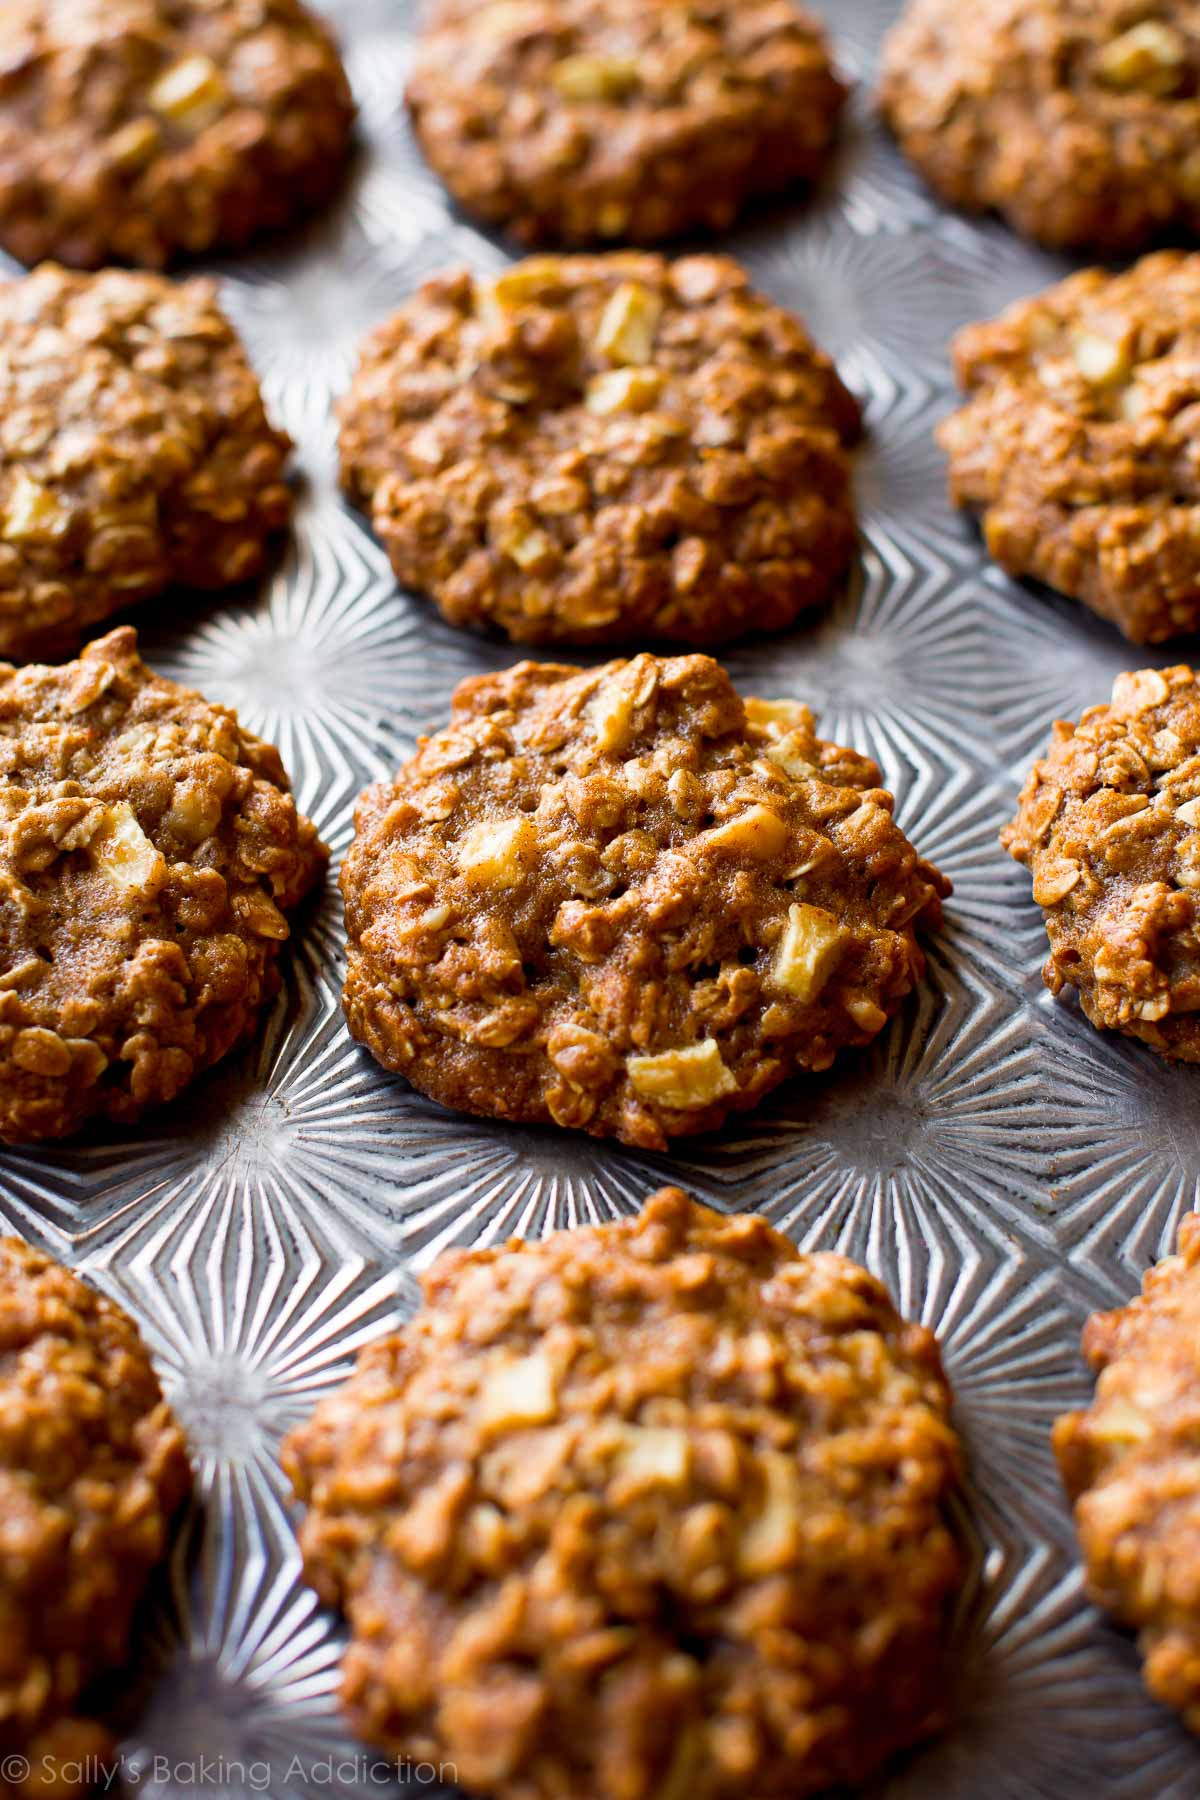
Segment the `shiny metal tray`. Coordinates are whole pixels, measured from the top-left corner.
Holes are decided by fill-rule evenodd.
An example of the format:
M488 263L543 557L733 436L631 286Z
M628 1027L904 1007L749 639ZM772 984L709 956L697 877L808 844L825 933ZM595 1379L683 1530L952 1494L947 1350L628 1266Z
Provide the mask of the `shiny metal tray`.
M743 691L812 700L826 733L879 759L905 829L957 884L925 987L870 1055L788 1090L723 1136L659 1157L552 1131L514 1129L448 1115L384 1074L349 1040L339 1012L342 930L334 883L309 917L259 1041L142 1130L54 1151L0 1153L0 1209L10 1227L62 1257L126 1303L141 1323L199 1464L199 1497L152 1619L144 1691L128 1700L126 1788L150 1797L392 1794L392 1769L346 1737L335 1708L339 1632L302 1585L277 1447L282 1436L347 1371L355 1351L413 1304L416 1274L443 1248L620 1214L667 1177L722 1207L758 1208L805 1246L837 1247L866 1262L942 1339L969 1453L975 1578L960 1620L958 1725L875 1789L881 1800L1092 1800L1099 1794L1192 1800L1200 1790L1200 1749L1142 1694L1133 1646L1090 1611L1048 1442L1051 1419L1089 1392L1076 1345L1088 1309L1126 1297L1195 1199L1200 1165L1200 1077L1096 1031L1040 986L1045 937L1024 876L996 846L1024 768L1057 717L1100 699L1134 653L1076 606L1014 585L987 564L973 528L949 512L931 426L951 402L946 343L955 328L1058 276L1066 265L936 207L872 119L868 90L875 50L894 0L825 0L843 65L859 82L836 172L810 206L774 207L728 237L764 289L802 314L868 403L869 438L858 459L863 554L847 593L828 615L726 657ZM361 109L363 156L341 204L300 239L218 269L276 416L296 438L303 491L290 551L258 596L141 624L149 663L227 703L280 747L304 807L340 854L360 787L395 767L419 730L440 722L459 678L513 660L512 651L450 630L429 607L397 592L382 552L336 494L330 400L346 384L358 338L430 272L457 261L495 270L507 253L452 213L409 138L401 102L413 17L406 0L325 0L339 22Z

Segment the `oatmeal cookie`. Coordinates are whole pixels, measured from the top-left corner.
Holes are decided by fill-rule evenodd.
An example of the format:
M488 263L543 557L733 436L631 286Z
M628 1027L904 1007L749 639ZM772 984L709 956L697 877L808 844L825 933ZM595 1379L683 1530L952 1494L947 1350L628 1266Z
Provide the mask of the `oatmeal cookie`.
M74 664L0 669L0 979L0 1141L64 1137L95 1117L131 1123L148 1107L172 1099L197 1073L227 1053L254 1025L262 1000L279 986L274 964L290 930L285 916L320 876L327 853L307 820L298 817L277 751L241 730L234 713L151 673L138 658L135 632L126 627L90 645Z
M190 1489L190 1472L183 1438L165 1404L138 1330L123 1311L58 1264L14 1238L0 1239L0 1793L18 1800L51 1794L59 1800L82 1790L70 1780L71 1766L116 1757L106 1729L76 1714L87 1688L104 1674L122 1668L131 1653L134 1614L150 1574L167 1552L169 1523ZM25 1758L33 1778L19 1787L5 1785Z
M661 659L646 654L591 670L528 663L460 685L448 728L423 742L396 778L363 794L342 878L350 943L344 1001L351 1030L385 1064L444 1105L478 1114L573 1127L657 1150L675 1135L711 1130L800 1070L827 1070L842 1047L869 1044L909 993L925 968L916 928L936 923L948 884L918 856L891 818L893 802L873 761L817 739L809 710L792 702L741 701L721 666L703 655Z
M431 596L454 625L496 625L518 642L600 643L652 637L709 647L748 630L781 629L828 596L854 551L855 525L846 447L860 432L859 406L797 320L757 295L735 262L698 256L671 263L649 253L530 259L486 284L459 272L433 279L367 343L341 418L342 481L350 498L369 512L402 584Z
M1032 871L1034 900L1044 909L1051 952L1045 971L1046 984L1056 995L1067 983L1077 989L1084 1012L1094 1025L1137 1037L1171 1058L1200 1062L1200 677L1187 666L1122 674L1115 683L1111 703L1087 709L1077 726L1059 721L1046 758L1034 765L1022 792L1017 817L1001 836L1011 855Z
M1132 253L1169 231L1200 231L1200 4L1192 0L949 0L912 0L885 44L880 101L902 148L943 200L969 211L999 211L1016 230L1051 247Z
M430 164L458 202L477 218L530 244L653 243L693 230L726 230L751 197L782 193L819 176L828 160L846 90L834 71L822 25L791 0L695 0L684 6L638 0L441 0L420 40L406 95L413 126Z
M346 1611L351 1629L342 1693L356 1731L400 1755L454 1763L464 1788L506 1800L720 1800L735 1794L782 1800L859 1782L944 1722L943 1648L948 1611L963 1570L945 1512L960 1478L960 1452L949 1422L950 1397L933 1335L899 1317L882 1285L841 1255L801 1255L759 1217L717 1215L670 1188L652 1196L638 1219L443 1257L424 1281L425 1306L398 1334L363 1352L354 1375L288 1442L284 1464L308 1512L301 1535L307 1574L323 1600Z
M1073 1504L1092 1599L1138 1633L1147 1685L1157 1698L1180 1711L1188 1728L1200 1733L1200 1391L1196 1377L1197 1344L1200 1340L1200 1216L1193 1213L1182 1222L1177 1253L1146 1273L1141 1297L1113 1313L1093 1315L1084 1332L1084 1350L1099 1379L1091 1407L1058 1420L1054 1438L1064 1482Z
M347 159L355 107L330 31L298 0L6 0L0 11L0 245L29 265L49 257L82 269L119 261L157 269L183 255L240 246L264 230L280 227L327 199L339 181Z
M47 265L28 277L0 284L0 655L16 660L69 654L93 624L174 584L212 589L244 581L262 570L267 542L289 519L291 500L282 476L290 441L270 425L242 346L218 307L214 284L197 280L174 286L162 277L114 271L88 277Z
M955 365L968 402L939 428L939 440L949 454L951 499L980 512L989 552L1012 575L1037 577L1111 621L1134 643L1155 643L1196 630L1200 622L1200 473L1194 448L1200 395L1200 255L1165 252L1150 256L1120 275L1085 270L992 321L968 327L954 341Z

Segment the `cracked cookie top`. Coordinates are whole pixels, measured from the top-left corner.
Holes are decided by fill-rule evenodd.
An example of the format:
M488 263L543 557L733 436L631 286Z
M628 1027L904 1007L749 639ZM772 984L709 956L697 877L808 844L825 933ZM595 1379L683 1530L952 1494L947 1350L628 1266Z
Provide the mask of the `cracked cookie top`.
M1200 1395L1196 1380L1196 1347L1200 1337L1200 1216L1191 1213L1182 1221L1177 1255L1166 1258L1145 1275L1142 1295L1114 1312L1092 1315L1084 1333L1084 1350L1099 1379L1091 1407L1058 1420L1054 1441L1065 1485L1072 1500L1092 1599L1138 1633L1147 1685L1157 1698L1179 1710L1191 1731L1200 1731L1200 1605L1196 1580L1200 1547L1200 1473L1195 1452L1200 1433Z
M798 1071L827 1069L842 1046L868 1044L911 990L925 966L915 930L937 921L946 884L897 829L874 762L816 738L809 709L792 702L741 701L721 667L702 655L664 659L646 655L591 670L528 663L462 684L447 728L425 741L395 779L363 794L342 876L350 941L345 1003L351 1030L385 1063L444 1104L480 1114L561 1124L660 1150L675 1135L712 1129Z
M1196 629L1200 622L1200 482L1194 450L1196 417L1200 399L1200 254L1162 251L1115 276L1097 269L1081 272L988 322L970 326L954 340L955 367L968 403L940 426L939 439L950 456L950 494L957 504L980 510L989 551L1011 574L1035 576L1111 620L1135 643L1155 643Z
M441 0L419 42L406 96L414 127L428 160L455 198L472 214L530 244L652 243L696 229L725 230L751 196L777 193L818 177L827 162L845 92L832 66L820 21L789 0L523 0Z
M309 822L298 816L277 751L240 729L235 714L151 673L138 659L136 635L126 627L88 646L78 661L56 667L0 668L0 1013L0 1139L10 1142L66 1136L97 1116L124 1123L177 1094L195 1074L225 1054L252 1026L263 998L277 986L274 964L290 929L285 915L317 880L327 855Z
M357 1731L410 1756L453 1761L463 1787L504 1800L714 1800L736 1793L777 1800L860 1783L890 1755L942 1723L942 1652L949 1605L963 1570L945 1515L961 1462L936 1344L928 1330L901 1320L880 1283L840 1255L801 1255L759 1217L717 1215L670 1188L650 1198L639 1218L441 1258L424 1282L425 1306L397 1335L363 1352L354 1376L289 1441L283 1461L308 1512L301 1534L307 1574L327 1603L345 1608L352 1628L342 1691Z
M904 151L942 198L964 210L997 210L1021 233L1055 247L1132 253L1168 232L1200 230L1200 5L1194 0L970 0L912 0L885 43L880 103Z
M66 1799L87 1787L86 1770L116 1753L108 1730L74 1714L85 1689L101 1676L124 1668L130 1654L134 1615L149 1576L167 1552L169 1524L190 1487L190 1471L183 1437L168 1410L138 1331L123 1311L57 1263L14 1238L0 1239L0 1757L0 1795L17 1800L38 1785ZM16 1788L3 1779L21 1761L30 1763L35 1782Z
M240 245L264 230L280 226L330 195L345 164L355 108L334 41L324 24L297 0L8 0L0 10L0 244L28 265L49 257L83 269L114 262L160 268L184 254Z
M1046 759L1035 764L1022 791L1017 817L1001 836L1007 850L1032 871L1034 900L1044 909L1051 951L1044 978L1053 992L1068 984L1078 989L1083 1010L1095 1025L1133 1035L1172 1057L1200 1062L1200 678L1183 665L1161 671L1150 669L1119 676L1110 702L1087 710L1077 726L1059 721Z
M48 264L30 276L0 284L0 655L16 660L67 654L94 623L176 585L213 589L244 581L261 571L268 541L289 519L292 498L282 478L290 442L265 417L258 382L209 281L170 282L161 277L117 271L78 276Z
M779 629L827 596L852 555L855 527L846 448L861 428L858 405L798 321L754 292L739 265L716 256L679 259L629 253L527 260L486 283L461 272L434 278L368 342L341 414L342 481L352 500L368 509L402 583L432 596L453 624L497 626L517 641L578 643L666 639L708 646L751 630Z

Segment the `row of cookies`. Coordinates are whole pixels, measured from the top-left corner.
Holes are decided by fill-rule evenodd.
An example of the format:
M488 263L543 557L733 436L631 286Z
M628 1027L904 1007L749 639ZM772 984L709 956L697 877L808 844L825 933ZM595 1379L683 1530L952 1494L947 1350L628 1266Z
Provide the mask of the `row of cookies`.
M915 933L948 889L895 828L873 763L819 739L802 705L740 698L709 658L643 655L602 669L525 665L462 687L451 719L391 782L364 795L343 878L352 951L345 998L352 1028L381 1059L451 1106L577 1126L652 1147L753 1104L781 1080L875 1037L921 973ZM369 341L342 413L343 480L388 543L398 574L461 622L497 622L518 638L721 640L753 622L783 624L828 591L854 544L846 442L858 428L858 406L798 322L757 295L727 259L618 254L520 263L492 281L437 277ZM8 668L0 688L7 770L3 865L7 966L0 980L0 1134L12 1141L69 1133L95 1115L126 1121L171 1096L251 1028L294 907L320 875L325 854L291 802L278 758L221 709L149 676L127 627L68 665ZM269 423L251 369L208 284L110 270L88 277L46 266L0 291L0 645L15 657L64 653L101 618L178 584L236 584L261 566L270 533L287 518L286 441ZM1153 487L1162 470L1147 445L1164 432L1186 456L1188 335L1147 343L1200 280L1200 259L1165 256L1121 278L1078 277L962 339L978 391L946 427L955 488L1002 469L988 527L1015 535L1024 504L1039 506L1021 537L1089 572L1081 592L1131 595L1127 621L1178 606L1159 527L1168 513L1196 556L1188 506L1156 491L1119 519L1071 485L1103 482L1099 446ZM1191 991L1200 726L1195 676L1183 666L1127 676L1035 769L1007 845L1031 869L1053 942L1052 983L1076 985L1091 1017L1182 1057L1199 1055ZM1047 500L1029 440L1081 444L1058 464L1062 500ZM1097 344L1130 343L1121 390Z
M688 0L687 4L647 5L645 0L432 0L406 88L412 127L432 167L468 213L529 243L645 243L728 226L749 201L812 182L826 168L845 94L820 23L788 0ZM331 31L299 0L9 0L0 19L0 244L28 264L51 258L86 269L114 261L159 267L181 256L240 246L325 202L344 173L350 153L355 106ZM911 0L886 43L878 104L905 151L942 197L962 208L1002 211L1019 230L1052 245L1136 251L1167 230L1200 226L1199 40L1189 0L999 0L965 9L954 0Z
M883 1286L834 1253L800 1254L758 1216L716 1214L664 1189L632 1220L442 1257L424 1281L424 1305L402 1329L362 1352L355 1371L284 1444L283 1465L307 1514L300 1532L306 1578L350 1623L341 1694L354 1729L407 1763L425 1761L489 1800L717 1799L735 1792L785 1800L871 1779L889 1758L941 1729L948 1717L950 1623L970 1573L958 1512L964 1463L935 1337L898 1315ZM137 1606L190 1486L189 1457L133 1323L118 1307L35 1250L0 1239L0 1496L0 1797L71 1799L116 1773L109 1732L88 1716L93 1683L130 1659ZM1151 1689L1200 1726L1200 1627L1191 1541L1177 1514L1191 1499L1184 1449L1195 1433L1195 1336L1200 1317L1200 1216L1184 1224L1180 1253L1148 1275L1143 1298L1089 1324L1085 1345L1102 1376L1091 1408L1058 1421L1054 1441L1097 1596L1140 1632Z
M700 229L725 230L750 201L814 181L827 166L846 92L819 21L787 0L694 0L653 6L642 0L433 0L418 44L405 95L415 134L433 168L468 213L529 243L649 243ZM27 264L50 258L85 269L113 262L159 267L182 256L241 246L328 200L350 156L355 104L330 30L299 0L9 0L0 19L0 244ZM1200 163L1196 151L1200 42L1187 0L990 0L966 10L952 0L911 0L886 45L878 103L903 148L940 194L956 206L1003 211L1019 229L1050 244L1113 250L1139 249L1166 230L1200 224Z
M341 412L341 481L350 500L368 510L402 584L431 596L454 624L496 627L517 641L582 644L671 640L709 649L750 630L782 629L827 597L852 557L855 527L848 450L862 429L858 404L798 320L754 292L739 266L725 258L614 254L523 261L489 282L459 272L432 279L368 340ZM286 438L266 418L253 374L209 284L111 270L89 277L49 266L0 287L0 652L16 661L67 653L97 621L167 588L235 586L261 570L268 538L287 521ZM968 402L940 427L954 500L981 513L990 551L1010 573L1036 576L1112 620L1135 642L1160 642L1195 628L1200 611L1197 475L1189 446L1199 393L1195 349L1200 321L1200 256L1163 251L1115 277L1088 270L958 336L954 355Z

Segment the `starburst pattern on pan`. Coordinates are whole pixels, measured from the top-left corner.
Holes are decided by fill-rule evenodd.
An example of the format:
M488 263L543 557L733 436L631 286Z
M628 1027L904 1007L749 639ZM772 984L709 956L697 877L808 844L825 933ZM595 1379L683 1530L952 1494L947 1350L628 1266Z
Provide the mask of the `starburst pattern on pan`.
M958 1256L981 1255L991 1265L1010 1252L1013 1237L1046 1247L1052 1239L1046 1194L1071 1132L1070 1108L1048 1104L1037 1037L1031 1018L969 963L944 961L941 950L931 946L929 980L870 1051L842 1058L828 1075L794 1082L755 1115L728 1128L721 1139L695 1153L687 1146L676 1157L688 1175L720 1176L738 1204L747 1204L746 1182L769 1217L804 1246L835 1248L876 1268L886 1279L933 1236L954 1230Z
M244 726L278 745L300 806L324 829L349 808L364 783L390 772L400 747L407 743L403 697L420 686L420 625L413 604L399 593L385 555L352 516L327 497L302 507L284 563L259 600L237 609L214 607L183 637L152 622L141 631L142 651L155 670L235 709Z
M860 560L845 594L828 612L801 621L794 633L782 642L762 638L733 648L722 657L741 693L765 698L790 697L812 705L823 737L851 745L874 756L900 805L900 816L916 818L918 807L945 783L955 765L989 759L986 727L974 715L969 701L985 691L989 676L988 640L981 619L961 601L955 569L897 529L875 518L867 522Z

